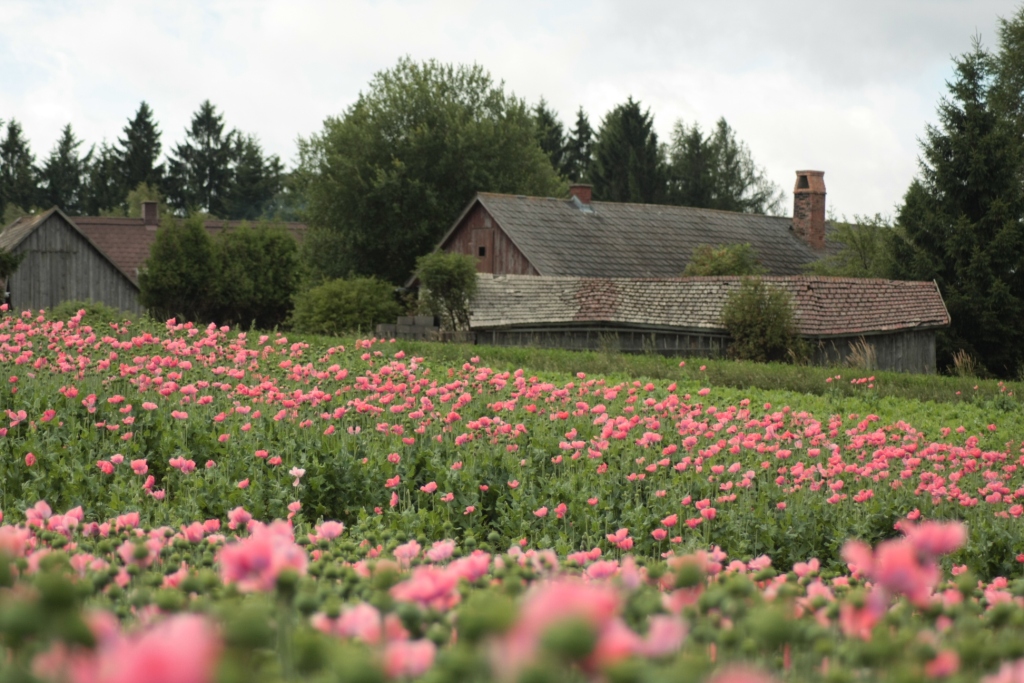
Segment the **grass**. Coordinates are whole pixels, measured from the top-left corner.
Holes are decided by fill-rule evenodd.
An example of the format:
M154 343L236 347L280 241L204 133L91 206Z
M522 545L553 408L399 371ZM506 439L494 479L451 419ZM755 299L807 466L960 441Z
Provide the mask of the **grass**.
M827 367L695 358L674 358L651 354L629 354L607 351L576 351L527 347L499 347L478 345L399 340L398 344L408 353L425 356L434 362L450 364L463 362L478 356L483 364L502 370L521 368L537 373L583 373L634 379L686 380L705 378L707 385L746 389L779 390L823 396L863 396L865 385L850 385L850 379L874 377L874 391L878 398L899 398L948 403L973 402L989 402L1002 411L1020 409L1019 396L1024 395L1024 382L1006 382L968 377L874 371L870 372L851 367ZM352 344L354 337L332 339L299 335L303 339L321 344L328 343Z

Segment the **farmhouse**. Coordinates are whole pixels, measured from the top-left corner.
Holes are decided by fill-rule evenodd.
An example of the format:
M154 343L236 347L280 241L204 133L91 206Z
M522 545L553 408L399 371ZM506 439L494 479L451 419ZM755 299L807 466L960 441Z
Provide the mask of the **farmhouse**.
M825 235L832 229L825 219L825 186L822 171L798 171L794 195L794 217L789 218L677 206L592 201L590 185L572 185L568 199L477 193L438 245L438 249L477 256L479 272L503 275L602 277L681 277L696 247L749 243L770 275L801 275L806 265L829 253Z
M89 299L125 310L140 312L138 274L148 258L160 223L156 202L142 202L142 217L70 217L56 207L37 215L19 218L0 232L0 249L26 254L20 266L7 282L8 302L14 310L50 308L64 301ZM207 220L204 225L210 236L239 227L244 221ZM301 242L307 228L303 223L285 223L291 235Z
M588 278L479 274L478 291L471 304L470 326L477 343L492 345L526 345L593 350L612 346L614 350L714 357L725 353L730 335L721 322L722 309L730 293L740 288L742 277L653 278ZM804 276L765 276L765 283L788 291L792 300L798 334L811 343L814 363L843 364L858 356L859 363L881 370L935 373L935 330L949 325L949 316L936 283Z

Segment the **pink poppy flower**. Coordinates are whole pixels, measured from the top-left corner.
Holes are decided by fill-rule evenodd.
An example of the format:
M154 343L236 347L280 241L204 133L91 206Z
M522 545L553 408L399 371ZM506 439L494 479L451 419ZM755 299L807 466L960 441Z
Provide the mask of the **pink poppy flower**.
M305 574L308 560L305 551L294 542L292 529L289 523L279 520L268 525L256 524L249 537L224 546L218 556L222 578L225 583L234 583L242 592L269 591L274 588L278 575L286 569L292 569L301 575Z
M24 461L27 467L31 467L35 465L37 461L36 456L30 452L25 455Z
M390 642L386 645L384 653L384 664L385 672L389 678L395 679L402 678L417 678L421 676L432 666L436 653L436 645L431 641L423 639L415 641L399 640Z
M454 551L456 545L454 540L444 540L433 543L431 547L426 553L427 558L433 562L441 562L451 557Z
M545 505L532 512L536 517L541 518L545 517L548 513L548 509Z
M132 470L134 474L139 475L145 475L148 471L148 465L146 459L137 459L131 461L130 464Z
M429 494L436 492L437 486L436 482L432 481L421 487L420 488L421 491Z
M229 524L228 523L229 529L233 530L246 525L252 519L252 515L246 511L243 507L237 507L228 512Z
M250 484L250 480L251 479L247 478L246 479L239 481L236 486L240 489L244 489L248 487Z

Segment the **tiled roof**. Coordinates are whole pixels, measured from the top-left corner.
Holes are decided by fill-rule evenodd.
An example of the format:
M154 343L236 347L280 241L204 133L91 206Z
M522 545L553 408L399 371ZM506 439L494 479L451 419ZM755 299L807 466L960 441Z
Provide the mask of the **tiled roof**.
M724 331L720 315L729 293L738 289L743 279L739 277L650 278L589 278L534 276L493 276L481 274L471 308L472 329L605 323L667 329ZM763 282L786 290L792 297L798 333L810 337L844 336L948 326L950 319L936 283L808 276L765 276Z
M791 218L779 217L676 206L602 202L596 201L584 206L574 200L480 193L476 197L541 275L593 277L678 277L682 275L694 248L700 245L751 244L763 266L773 275L799 275L805 265L822 257L832 245L826 237L826 252L816 251L793 233Z
M138 270L148 257L156 235L156 226L146 226L142 218L110 217L74 217L70 219L87 236L123 271L138 285ZM209 220L204 223L207 230L212 236L221 232L226 228L231 229L242 225L242 221ZM307 227L303 223L288 222L284 224L290 233L301 243Z

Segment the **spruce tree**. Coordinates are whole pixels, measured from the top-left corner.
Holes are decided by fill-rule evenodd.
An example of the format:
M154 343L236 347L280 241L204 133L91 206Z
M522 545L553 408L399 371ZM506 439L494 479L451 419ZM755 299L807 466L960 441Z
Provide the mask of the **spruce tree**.
M35 166L35 158L30 149L29 142L24 136L21 125L13 119L7 123L5 136L0 143L0 199L5 209L9 206L15 206L27 212L38 204L38 195L37 174Z
M1020 227L1024 218L1024 197L1021 180L1024 175L1024 150L1019 132L1019 89L1015 96L1003 89L1008 84L1000 79L1000 60L1013 58L1004 39L1011 29L1020 29L1022 15L1003 27L1004 51L994 58L976 42L973 51L954 60L955 75L938 107L938 126L928 126L922 144L919 176L911 183L897 217L899 239L893 241L895 276L906 279L937 280L953 324L939 339L939 366L951 364L953 355L962 350L971 354L991 372L1006 377L1017 376L1024 360L1024 232Z
M228 203L233 181L233 164L238 133L234 130L226 132L223 115L219 114L210 101L206 100L194 114L184 142L175 146L170 155L165 190L169 203L176 209L182 212L200 211L221 217L228 215Z
M564 128L555 111L548 107L547 102L542 98L532 110L538 144L549 159L556 172L561 172L565 150Z
M566 138L562 160L561 174L572 182L589 182L593 151L594 133L587 116L581 106L577 113L577 119L575 125Z
M78 151L83 142L76 137L69 123L62 130L61 135L53 149L46 159L39 175L40 181L40 202L44 207L57 206L70 215L79 215L83 211L91 154L91 150L83 158Z
M276 198L282 190L283 180L283 165L276 155L264 156L263 150L256 136L238 136L238 143L235 151L234 176L226 206L226 216L230 218L251 220L267 216L272 212Z
M121 171L121 155L116 148L103 141L98 150L90 150L91 160L87 172L87 176L83 190L82 210L84 215L95 216L114 213L124 215L124 208L123 175Z
M160 131L154 119L152 110L144 100L134 116L123 129L124 137L118 139L119 152L121 156L122 187L125 195L143 183L153 187L158 187L162 183L164 169L162 164L156 164L161 152Z
M607 201L643 203L657 203L663 200L665 188L665 172L663 158L653 126L653 117L649 110L643 111L639 103L630 98L607 114L601 125L594 148L594 161L591 173L595 198Z

